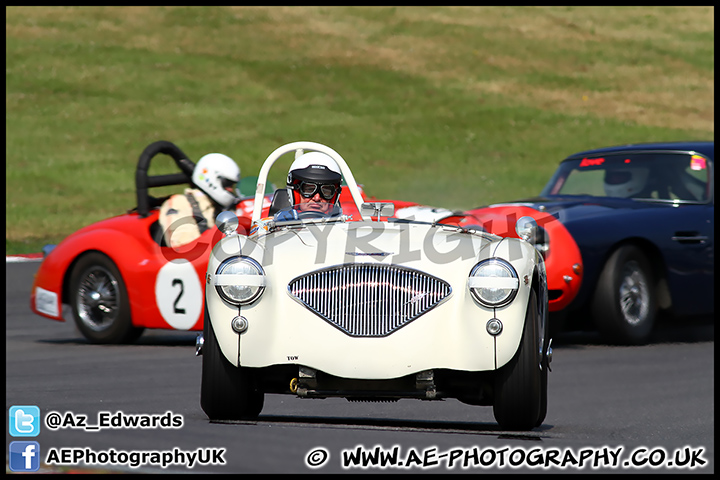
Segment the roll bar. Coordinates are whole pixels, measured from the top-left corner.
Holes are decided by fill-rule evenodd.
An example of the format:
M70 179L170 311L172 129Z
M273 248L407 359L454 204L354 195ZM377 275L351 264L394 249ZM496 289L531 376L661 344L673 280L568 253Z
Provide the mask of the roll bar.
M344 160L336 151L329 147L318 143L305 141L300 141L287 144L278 148L269 155L261 167L257 182L252 220L253 224L260 219L267 180L267 176L270 169L277 159L286 153L295 152L297 156L306 150L316 151L329 155L337 164L341 171L343 177L363 220L369 220L368 215L363 215L362 210L363 199L356 182L348 166Z
M150 197L147 189L153 187L186 184L192 184L192 174L195 164L189 160L182 150L174 144L168 141L156 141L145 148L139 158L135 177L137 201L137 211L141 217L148 217L150 210ZM182 173L169 174L154 176L149 176L148 171L152 158L159 154L164 154L170 156L175 162Z

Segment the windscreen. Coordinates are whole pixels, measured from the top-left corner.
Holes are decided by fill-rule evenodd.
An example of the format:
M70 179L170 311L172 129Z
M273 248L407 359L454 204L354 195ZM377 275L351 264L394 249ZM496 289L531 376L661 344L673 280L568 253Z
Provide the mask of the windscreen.
M710 188L711 162L706 157L687 153L629 153L580 158L563 162L545 187L541 195L587 195L592 196L680 202L707 202L710 197Z

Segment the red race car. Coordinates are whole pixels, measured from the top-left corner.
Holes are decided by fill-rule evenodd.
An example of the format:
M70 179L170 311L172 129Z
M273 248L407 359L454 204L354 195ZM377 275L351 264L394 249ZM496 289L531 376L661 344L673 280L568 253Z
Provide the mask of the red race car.
M212 247L222 236L216 227L207 230L196 240L177 249L164 244L163 233L158 222L159 208L165 198L149 196L149 188L172 185L190 185L194 164L175 144L165 141L151 143L140 155L136 172L137 207L127 213L92 224L70 235L56 246L46 246L46 255L35 277L30 300L32 312L57 321L64 321L62 305L69 305L75 322L83 335L92 343L126 343L136 340L146 328L202 331L203 326L204 288L208 257ZM251 185L253 190L237 204L235 210L240 223L239 231L249 232L255 193L255 177L243 178L239 186L242 194L244 185ZM155 176L148 175L151 160L158 154L170 155L179 169L178 173ZM345 213L361 218L349 193L344 187L339 199ZM262 212L265 217L274 209L273 199L281 200L285 195L274 195L272 187L266 187ZM395 202L398 207L413 206L412 202Z

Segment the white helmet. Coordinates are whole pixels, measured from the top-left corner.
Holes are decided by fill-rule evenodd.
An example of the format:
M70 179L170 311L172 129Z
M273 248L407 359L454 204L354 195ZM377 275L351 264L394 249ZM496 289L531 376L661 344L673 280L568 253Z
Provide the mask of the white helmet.
M290 190L293 202L295 204L299 203L300 187L302 183L322 184L328 186L328 188L323 188L321 194L325 199L334 204L338 200L341 190L342 174L337 164L329 155L319 152L310 152L301 155L294 161L289 170L287 180L287 186ZM334 185L334 189L329 187ZM316 187L316 191L320 191Z
M202 157L197 163L194 168L192 178L192 182L216 202L224 208L230 207L237 198L237 195L230 192L227 188L233 187L240 179L240 169L233 159L223 154L217 153L210 153Z
M609 169L605 172L604 183L604 187L606 195L611 197L628 198L642 191L646 184L649 172L648 168L620 168L616 169Z

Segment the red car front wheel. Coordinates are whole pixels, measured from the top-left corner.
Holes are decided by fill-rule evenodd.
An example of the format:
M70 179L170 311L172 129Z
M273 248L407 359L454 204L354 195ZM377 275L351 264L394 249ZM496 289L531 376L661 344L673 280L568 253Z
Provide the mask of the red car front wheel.
M70 294L73 317L80 332L92 343L127 343L136 340L142 333L144 329L132 326L129 302L125 285L117 268L109 258L98 252L92 252L84 255L77 261L70 278Z

